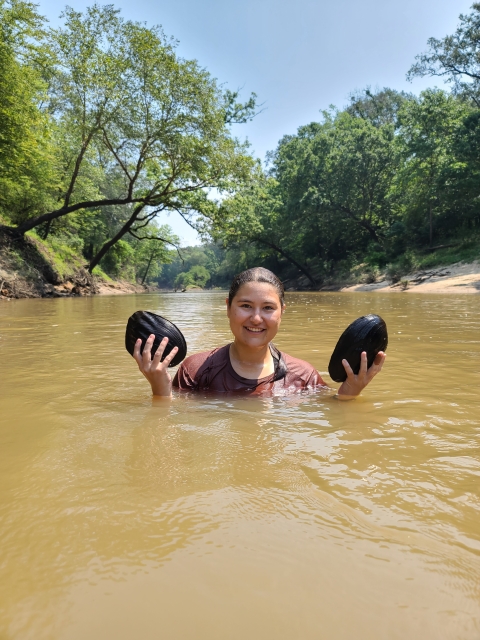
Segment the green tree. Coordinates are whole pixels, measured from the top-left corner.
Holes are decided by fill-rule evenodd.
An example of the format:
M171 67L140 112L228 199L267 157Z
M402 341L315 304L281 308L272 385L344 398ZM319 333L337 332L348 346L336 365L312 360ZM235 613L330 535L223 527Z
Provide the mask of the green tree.
M136 232L165 211L175 211L191 222L196 215L208 214L216 205L207 192L214 187L220 192L231 189L249 173L253 161L244 147L231 137L229 123L243 121L254 115L255 97L242 107L237 101L235 93L223 92L209 74L194 61L182 60L176 56L173 42L166 39L161 30L121 19L112 6L94 5L83 14L68 7L64 13L65 27L50 32L56 65L50 88L51 105L66 152L62 181L64 186L59 207L23 221L18 225L17 232L22 233L74 213L120 206L127 210L126 219L90 260L89 269L93 269L113 246L130 231Z
M162 265L171 263L173 259L172 252L168 247L170 246L174 247L178 250L180 240L177 236L173 234L171 228L167 225L157 226L150 224L142 234L135 237L131 241L135 249L135 257L136 277L144 284L148 281L152 281L158 278L162 270Z
M43 77L46 67L47 50L44 43L43 18L37 13L36 4L19 0L0 0L0 211L7 220L15 221L16 217L33 215L52 204L51 192L55 189L55 167L49 117L39 106L46 96L46 84Z
M350 105L344 110L349 114L370 122L376 126L380 126L390 124L397 128L398 118L398 113L405 101L411 98L411 94L396 91L387 87L373 92L369 86L361 91L355 91L349 97Z
M324 113L324 121L301 127L296 136L285 138L279 145L273 157L272 174L279 183L279 197L285 206L284 216L290 224L303 255L316 257L323 272L328 273L335 262L348 260L365 251L370 244L382 248L385 242L385 233L392 221L392 211L389 199L390 190L397 163L394 141L393 124L375 125L368 121L345 112L337 113Z
M214 239L222 242L224 248L237 248L248 243L254 243L260 250L255 256L261 259L265 258L261 251L281 257L298 270L315 286L316 280L301 257L301 247L299 241L298 224L286 215L285 208L278 194L278 182L272 177L266 177L258 166L256 172L247 185L230 198L223 201L218 211L216 218L211 220L209 232Z
M163 266L161 275L159 279L159 285L167 287L174 287L176 277L181 273L185 273L195 266L204 266L210 274L215 274L223 257L223 253L220 247L211 243L206 243L199 246L181 248L180 251L170 251L171 262Z
M400 128L397 141L403 161L396 178L395 187L403 206L407 222L421 228L425 226L423 221L428 220L428 244L432 245L434 234L435 220L444 214L449 202L448 194L449 182L447 178L456 163L453 147L455 133L468 109L462 102L440 90L426 90L419 98L411 99L403 105L399 115ZM448 224L457 227L457 222L450 220Z
M228 248L245 247L248 242L258 246L257 260L265 261L269 255L276 258L273 264L286 273L282 265L289 264L289 275L302 273L314 286L340 262L349 260L367 251L371 244L378 253L384 252L387 232L394 216L389 198L393 178L397 164L393 124L376 122L345 112L325 112L323 121L299 128L297 135L284 137L270 158L271 166L268 176L258 169L251 182L232 197L223 200L217 220L213 221L211 234Z
M200 265L195 265L187 272L182 272L178 274L174 281L175 287L184 289L190 286L194 286L204 288L210 279L210 273L206 268Z
M430 38L428 42L429 47L428 51L416 56L416 61L409 70L407 78L430 76L442 77L448 82L452 84L453 92L458 95L465 96L472 100L476 106L480 108L480 3L474 3L470 14L459 14L460 23L454 34L446 36L442 39Z

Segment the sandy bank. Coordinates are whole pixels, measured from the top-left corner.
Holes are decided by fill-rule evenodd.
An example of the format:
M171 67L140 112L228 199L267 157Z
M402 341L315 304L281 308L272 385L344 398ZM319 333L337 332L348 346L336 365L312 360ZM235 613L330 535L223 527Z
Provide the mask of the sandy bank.
M157 289L144 286L139 284L135 284L125 281L117 281L107 282L97 279L96 284L97 288L96 293L98 295L125 295L137 293L145 293L151 291L156 291Z
M383 293L387 292L416 293L438 293L442 294L453 293L467 293L471 294L480 293L480 262L476 261L468 264L460 262L446 267L439 267L427 270L414 272L403 277L401 282L393 284L385 280L369 284L361 284L344 287L340 291L355 292L376 292Z

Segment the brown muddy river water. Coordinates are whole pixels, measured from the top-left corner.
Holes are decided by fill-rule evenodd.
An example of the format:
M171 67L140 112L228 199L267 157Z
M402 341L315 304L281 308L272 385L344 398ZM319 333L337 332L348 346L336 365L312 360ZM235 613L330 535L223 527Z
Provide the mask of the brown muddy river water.
M345 404L320 392L288 398L257 398L185 395L168 405L153 406L147 385L123 345L127 317L136 309L148 309L169 317L183 329L191 353L229 342L222 292L22 301L0 303L0 640L301 640L480 639L480 297L409 294L287 294L287 310L277 342L281 349L311 362L323 373L340 332L356 317L373 311L386 319L390 335L386 367L359 399Z

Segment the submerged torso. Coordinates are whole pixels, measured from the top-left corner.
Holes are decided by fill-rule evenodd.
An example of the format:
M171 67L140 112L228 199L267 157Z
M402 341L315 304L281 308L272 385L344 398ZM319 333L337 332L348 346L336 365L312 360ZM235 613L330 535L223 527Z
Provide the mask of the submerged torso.
M316 369L307 362L279 352L280 360L276 365L274 373L266 377L255 380L242 377L236 373L231 364L229 354L229 344L216 349L192 355L182 363L173 381L173 386L183 390L194 390L198 391L207 390L222 392L234 392L243 391L261 393L274 390L297 390L327 386Z

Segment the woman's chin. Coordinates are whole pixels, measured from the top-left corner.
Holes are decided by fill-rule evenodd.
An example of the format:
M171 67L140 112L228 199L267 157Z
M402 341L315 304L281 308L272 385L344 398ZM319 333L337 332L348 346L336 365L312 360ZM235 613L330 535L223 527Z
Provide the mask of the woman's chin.
M240 340L245 344L252 346L263 346L269 343L268 332L264 331L265 332L249 332L248 330L244 330L241 335Z

